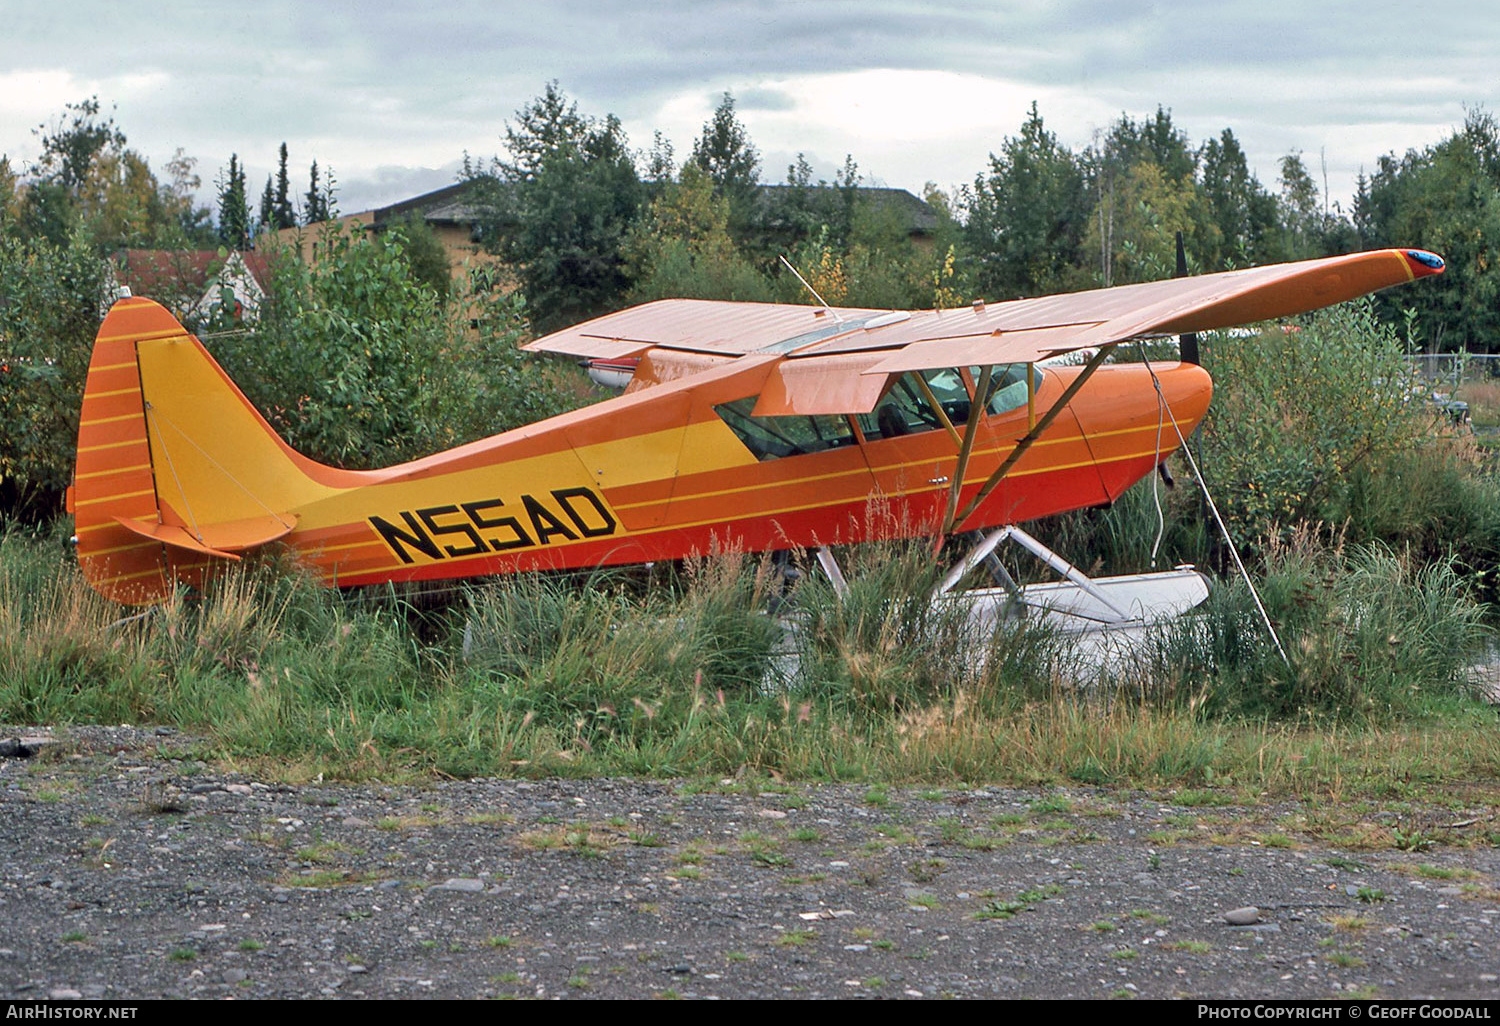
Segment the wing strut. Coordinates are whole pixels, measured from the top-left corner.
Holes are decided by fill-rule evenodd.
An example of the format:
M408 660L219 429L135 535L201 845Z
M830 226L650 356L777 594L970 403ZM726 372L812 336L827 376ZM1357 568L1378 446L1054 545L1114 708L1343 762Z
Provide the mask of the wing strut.
M932 391L922 372L918 371L911 375L926 402L930 405L939 421L956 445L962 446L962 440L943 407Z
M1059 398L1017 444L1010 454L985 482L971 501L958 514L945 517L942 534L946 534L969 517L1000 483L1021 458L1046 430L1108 356L1111 346L1100 347L1080 373ZM961 481L960 476L955 479L956 488Z
M983 413L993 372L993 365L985 363L976 387L959 452L945 512L943 536L950 531L954 523L954 517L972 451L973 445Z

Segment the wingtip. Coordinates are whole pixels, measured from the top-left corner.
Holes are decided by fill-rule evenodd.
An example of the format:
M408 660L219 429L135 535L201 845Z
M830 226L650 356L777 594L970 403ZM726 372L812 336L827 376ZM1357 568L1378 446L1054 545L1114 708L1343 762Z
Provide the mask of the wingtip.
M1421 276L1441 274L1445 271L1445 262L1442 257L1429 251L1414 249L1406 249L1401 252L1411 267L1415 276Z

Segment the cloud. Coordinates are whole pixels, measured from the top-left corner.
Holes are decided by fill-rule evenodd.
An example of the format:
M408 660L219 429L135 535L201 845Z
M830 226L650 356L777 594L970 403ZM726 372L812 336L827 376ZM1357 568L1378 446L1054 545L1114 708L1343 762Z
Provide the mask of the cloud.
M770 87L752 87L735 97L737 110L742 111L786 111L795 109L797 102L794 96L780 88Z
M1496 103L1493 55L1500 50L1500 21L1481 0L1455 0L1418 9L1389 2L1309 5L1301 0L1156 0L1148 5L1107 0L1015 0L984 6L950 0L656 0L650 5L614 0L559 0L545 4L457 0L423 9L393 0L369 0L357 7L275 0L253 6L212 0L156 0L149 18L115 0L72 0L66 5L19 5L1 36L0 149L21 160L37 153L31 129L89 94L118 105L116 121L158 167L180 146L199 158L206 179L238 152L253 181L274 169L276 147L285 139L302 170L315 157L347 183L378 182L391 166L411 168L414 182L464 153L496 153L505 121L554 78L591 114L617 113L640 147L660 128L686 154L724 90L731 90L755 144L766 154L816 153L836 167L849 152L871 176L908 187L970 180L1007 134L1015 134L1032 99L1065 144L1080 148L1123 112L1142 117L1163 104L1196 142L1232 127L1265 180L1274 179L1274 160L1290 148L1327 149L1333 181L1391 149L1433 143L1462 119L1462 104Z

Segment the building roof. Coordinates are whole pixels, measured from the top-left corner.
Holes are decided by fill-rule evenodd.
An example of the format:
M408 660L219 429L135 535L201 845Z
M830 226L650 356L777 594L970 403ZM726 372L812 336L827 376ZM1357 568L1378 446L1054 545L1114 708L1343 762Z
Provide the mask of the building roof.
M859 200L868 204L880 213L888 214L900 222L908 235L929 235L937 228L938 213L926 202L905 189L885 187L856 187L855 193ZM786 227L790 222L789 211L799 195L814 205L824 205L841 193L840 187L827 185L812 185L801 187L785 184L766 184L757 186L757 203L760 218L767 227Z
M368 216L376 229L412 214L418 214L429 223L472 225L484 216L484 203L478 189L491 187L489 182L464 181L374 210ZM938 224L938 213L927 203L907 190L887 187L857 187L856 193L860 200L872 204L877 210L890 213L902 223L908 235L930 235ZM767 227L784 227L791 221L786 212L797 192L795 186L779 184L757 185L757 208L759 217ZM811 185L802 194L820 204L839 194L837 186Z
M464 181L374 210L371 215L373 225L379 227L412 214L419 214L428 222L448 223L469 225L482 216L482 206L476 193L475 182Z
M216 250L169 250L121 249L112 258L119 283L131 289L132 294L148 296L194 295L202 293L213 277L221 271L235 254L225 254ZM251 251L237 254L259 285L264 288L270 277L269 262L267 256Z

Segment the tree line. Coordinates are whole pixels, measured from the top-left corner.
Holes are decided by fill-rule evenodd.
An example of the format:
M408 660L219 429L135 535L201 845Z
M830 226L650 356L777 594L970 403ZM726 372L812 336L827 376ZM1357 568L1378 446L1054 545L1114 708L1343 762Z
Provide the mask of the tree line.
M1491 113L1475 108L1449 137L1423 149L1377 156L1347 208L1322 193L1301 152L1285 154L1270 185L1260 182L1232 129L1196 144L1163 107L1140 119L1126 113L1078 150L1060 143L1035 104L972 180L949 192L926 186L931 226L914 239L909 213L869 188L850 155L831 181L817 181L802 154L782 175L769 175L727 92L682 162L659 131L645 150L633 148L617 117L586 114L553 82L504 124L504 156L464 159L462 179L472 185L477 235L513 269L537 328L547 330L635 302L668 296L808 302L807 290L782 268L784 256L828 303L892 307L948 305L982 297L991 301L1150 279L1172 273L1174 238L1182 232L1193 271L1208 271L1400 244L1430 249L1449 258L1449 273L1419 292L1382 299L1381 314L1394 320L1398 303L1415 311L1425 344L1435 349L1495 349L1500 268L1489 247L1500 235L1500 129ZM59 244L83 230L96 248L250 248L263 231L315 224L337 215L334 174L313 160L305 192L293 187L285 144L256 204L237 153L215 178L215 210L198 205L196 162L179 149L159 175L95 98L68 105L60 118L37 129L42 156L20 173L0 156L0 231Z
M1196 145L1162 106L1145 118L1123 115L1082 150L1063 146L1033 103L1017 134L1005 138L982 172L949 194L929 183L923 193L937 220L924 244L915 244L901 218L867 189L851 155L832 181L815 182L804 156L786 169L785 185L764 186L760 157L727 92L680 166L660 132L646 152L633 152L617 117L584 115L554 83L506 124L504 157L465 161L464 176L484 197L480 222L486 244L515 267L540 328L549 329L634 302L667 296L808 301L804 288L780 269L786 255L827 302L889 307L942 306L977 298L1000 300L1153 279L1173 273L1176 235L1183 234L1192 271L1202 272L1400 245L1432 249L1449 258L1449 273L1419 293L1382 299L1382 313L1394 321L1398 303L1414 311L1428 346L1486 351L1500 345L1496 322L1500 268L1489 249L1500 233L1500 127L1486 110L1468 110L1463 126L1432 147L1378 157L1370 174L1361 173L1349 208L1325 195L1300 151L1281 157L1273 184L1262 184L1231 128Z
M292 196L286 143L280 145L278 171L267 180L257 211L249 201L245 172L236 152L214 178L216 203L213 210L196 202L202 183L195 160L179 147L158 176L145 156L130 147L125 133L95 96L66 106L61 116L34 129L42 150L34 164L18 173L5 155L0 155L0 232L64 245L73 234L83 232L102 253L121 248L187 249L218 245L248 250L260 232L317 224L336 215L336 184L331 173L313 161L309 170L309 187L297 203Z

